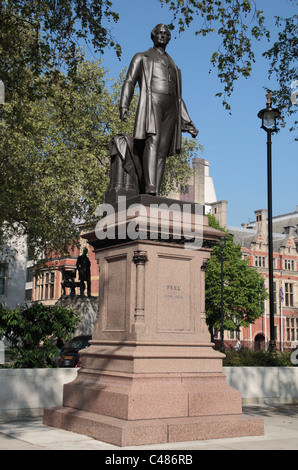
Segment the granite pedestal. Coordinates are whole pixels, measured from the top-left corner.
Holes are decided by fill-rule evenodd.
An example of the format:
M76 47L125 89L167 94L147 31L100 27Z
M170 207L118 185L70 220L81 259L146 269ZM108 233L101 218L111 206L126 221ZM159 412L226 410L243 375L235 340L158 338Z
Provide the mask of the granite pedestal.
M223 233L209 228L207 217L201 216L202 242L200 248L188 249L182 244L168 242L159 238L126 240L111 243L99 241L93 231L85 236L94 248L100 271L99 292L99 314L90 347L82 352L82 366L75 381L64 386L63 407L44 410L44 424L88 435L99 440L120 446L138 445L254 435L262 435L264 431L263 419L242 415L241 393L227 385L222 368L223 354L213 349L205 319L205 268L212 250L212 243L217 241ZM124 220L123 213L116 222Z

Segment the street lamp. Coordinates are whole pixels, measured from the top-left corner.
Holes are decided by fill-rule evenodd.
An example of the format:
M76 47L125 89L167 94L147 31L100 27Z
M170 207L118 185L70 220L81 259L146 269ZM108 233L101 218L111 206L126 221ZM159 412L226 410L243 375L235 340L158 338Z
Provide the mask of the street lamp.
M219 244L221 248L221 326L220 330L221 344L221 348L224 349L224 329L223 324L224 316L223 297L223 289L224 285L223 272L223 252L225 245L225 241L226 241L225 237L221 237L219 243Z
M266 108L261 110L258 114L258 116L262 121L261 127L266 131L267 135L267 183L268 205L268 246L269 268L269 309L270 333L269 350L276 350L276 344L274 328L274 300L273 277L273 249L272 226L272 154L271 149L272 145L271 140L271 134L277 131L276 119L280 117L280 113L279 110L272 108L271 100L272 96L271 94L266 94L267 101Z

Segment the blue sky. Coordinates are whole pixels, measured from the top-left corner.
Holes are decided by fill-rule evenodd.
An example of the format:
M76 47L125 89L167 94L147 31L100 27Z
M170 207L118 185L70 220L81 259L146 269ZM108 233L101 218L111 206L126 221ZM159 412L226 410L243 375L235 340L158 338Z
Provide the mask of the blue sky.
M183 97L191 117L199 131L198 142L204 146L204 153L197 155L210 161L210 174L213 178L217 200L228 200L227 225L238 226L249 219L254 221L254 210L267 208L267 165L266 134L261 128L257 114L266 104L266 93L263 86L273 86L267 76L268 63L260 55L269 47L266 40L255 44L257 62L250 78L238 80L233 95L229 101L232 107L232 116L224 109L219 98L214 97L221 89L215 68L209 74L211 53L219 47L219 41L216 35L203 38L194 35L194 31L192 27L180 35L173 34L167 50L182 71ZM171 23L172 15L167 8L161 8L159 0L113 0L113 8L121 15L117 24L109 23L113 34L122 47L122 57L120 62L113 50L108 50L101 56L95 54L94 58L103 60L102 65L110 70L110 76L117 77L124 66L128 66L133 55L152 46L150 32L157 23ZM298 200L298 143L294 141L294 135L286 128L279 133L272 136L272 153L273 215L295 211ZM258 9L263 9L272 33L276 33L274 22L274 15L291 16L297 12L289 0L257 0ZM87 59L91 57L86 49Z

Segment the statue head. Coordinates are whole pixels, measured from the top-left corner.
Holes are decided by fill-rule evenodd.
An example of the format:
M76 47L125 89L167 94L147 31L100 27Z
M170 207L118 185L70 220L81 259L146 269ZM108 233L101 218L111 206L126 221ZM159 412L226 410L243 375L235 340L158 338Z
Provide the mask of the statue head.
M171 33L167 25L163 24L159 24L152 30L151 34L151 38L154 43L155 47L156 46L160 45L165 47L169 42L171 38Z
M83 250L83 255L87 255L88 253L88 249L86 246Z

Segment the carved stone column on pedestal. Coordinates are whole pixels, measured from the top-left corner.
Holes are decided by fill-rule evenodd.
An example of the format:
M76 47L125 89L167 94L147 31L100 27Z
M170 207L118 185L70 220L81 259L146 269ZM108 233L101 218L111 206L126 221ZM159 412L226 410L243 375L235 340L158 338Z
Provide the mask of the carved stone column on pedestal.
M136 326L140 323L142 324L138 326L145 327L145 264L148 260L147 256L147 252L138 250L134 252L133 261L136 266L136 299L135 314L134 318L135 318Z

